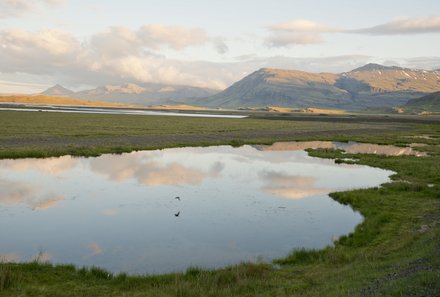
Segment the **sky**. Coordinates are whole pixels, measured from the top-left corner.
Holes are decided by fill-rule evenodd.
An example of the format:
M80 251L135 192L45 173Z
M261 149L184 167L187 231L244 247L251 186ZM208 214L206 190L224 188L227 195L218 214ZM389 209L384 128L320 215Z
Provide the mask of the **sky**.
M324 1L320 0L274 0L268 1L234 0L211 1L193 0L182 1L170 0L100 0L96 1L74 0L0 0L0 93L37 93L57 83L76 91L108 84L143 83L147 82L188 85L208 88L223 89L259 68L266 67L321 72L345 72L370 62L414 68L440 69L440 0L386 0L351 1L343 0Z

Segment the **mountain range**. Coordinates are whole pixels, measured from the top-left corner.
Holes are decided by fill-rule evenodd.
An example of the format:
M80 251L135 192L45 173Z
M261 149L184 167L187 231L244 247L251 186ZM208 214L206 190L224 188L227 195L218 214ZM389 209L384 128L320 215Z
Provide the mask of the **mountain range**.
M188 86L176 85L170 85L151 83L145 83L139 84L130 83L122 85L108 85L102 86L92 89L75 92L64 87L58 84L41 93L42 95L53 96L62 96L83 99L98 101L103 101L115 103L152 105L171 104L175 104L179 101L184 101L189 98L193 99L196 98L209 96L218 92L218 90Z
M411 99L418 98L433 92L440 91L440 72L379 65L371 63L351 71L337 74L333 73L313 73L295 70L286 70L263 68L250 74L223 91L186 86L178 86L148 83L138 84L112 85L103 86L90 90L75 92L58 85L48 89L43 94L50 95L74 97L82 99L97 100L112 102L149 105L182 104L216 108L263 107L269 106L303 108L313 107L331 109L358 110L368 108L403 106Z
M330 73L312 73L294 70L284 70L265 68L259 70L242 79L223 91L207 98L200 98L192 100L192 104L214 107L252 107L271 106L304 108L311 107L356 110L372 107L390 107L403 105L413 98L417 98L427 94L440 90L440 72L436 71L418 70L396 67L389 67L376 64L368 64L351 71L338 74Z

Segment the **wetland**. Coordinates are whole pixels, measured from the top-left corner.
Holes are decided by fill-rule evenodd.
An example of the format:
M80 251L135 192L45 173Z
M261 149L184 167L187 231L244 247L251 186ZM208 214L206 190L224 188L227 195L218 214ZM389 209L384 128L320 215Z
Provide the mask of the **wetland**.
M339 204L328 196L329 192L378 186L388 181L391 171L357 165L337 164L332 160L309 157L306 152L286 143L281 151L282 142L269 146L243 146L239 148L220 146L200 148L179 148L137 152L88 158L65 156L56 158L34 159L0 160L0 223L3 227L0 236L8 239L2 242L0 254L27 262L38 256L55 263L72 263L78 266L99 266L116 273L149 274L183 271L190 267L217 268L242 262L267 262L287 255L294 248L318 249L330 245L339 237L353 231L354 227L362 221L362 216L348 206ZM297 143L298 148L312 147L314 143Z
M298 149L303 156L317 157L334 165L363 165L394 172L389 181L378 187L351 189L331 189L329 201L360 219L352 231L348 231L339 237L326 238L328 246L321 248L296 249L292 245L288 255L275 258L274 263L262 263L257 252L249 258L256 261L211 268L188 267L184 272L148 275L117 273L122 268L72 265L58 258L55 247L49 248L46 243L36 245L22 252L12 247L4 248L0 265L0 291L3 296L65 296L67 291L72 296L336 296L439 296L440 247L440 120L435 117L410 117L356 116L344 122L330 117L277 116L272 115L262 118L233 119L177 117L35 112L0 111L0 159L6 162L29 161L36 162L32 168L21 165L5 177L9 180L28 173L29 181L46 181L37 184L41 189L60 181L48 182L49 175L59 170L54 163L50 171L36 161L47 162L49 157L64 156L60 159L67 164L75 159L74 171L91 168L86 164L98 156L108 157L107 153L118 153L121 159L136 154L153 154L158 149L181 147L207 147L227 144L252 150L255 154L270 153L297 154L291 150ZM43 195L37 200L9 199L1 209L39 217L42 222L47 215L49 222L53 213L87 201L90 208L89 218L120 219L124 209L119 210L113 200L117 193L109 193L108 205L103 209L87 194L83 198L68 195L51 200ZM192 196L179 191L184 187L178 187L178 192L162 196L164 218L173 224L191 218L183 207ZM263 191L264 183L255 189L265 201L277 207L274 212L291 214L293 207L287 208L284 203L309 203L320 198L289 199L279 196L287 191ZM102 241L85 240L77 253L83 261L96 260L112 250ZM377 146L366 146L372 150L358 153L350 152L342 147L368 143L382 146L391 144L398 148L378 154ZM212 183L221 167L208 162L207 168L194 161L189 167L200 169L209 176L200 184ZM144 194L146 186L133 175L126 173L127 178L119 177L116 188L131 184ZM297 141L318 141L319 145L302 152L305 147ZM116 177L100 174L95 177L105 183L113 183ZM92 222L86 226L95 231L103 226ZM60 212L57 222L70 221L72 217L63 217ZM156 169L167 168L156 157ZM132 211L139 214L146 209L132 207ZM220 172L223 177L229 168L225 166ZM77 159L69 156L89 156L85 159ZM1 212L2 219L7 220L6 212ZM139 195L137 199L145 201L146 196ZM82 224L81 218L77 218L74 223ZM108 237L112 236L111 230L106 230ZM38 240L38 234L28 233ZM0 246L4 246L8 241L2 240ZM94 262L81 262L92 266ZM329 188L315 183L320 188ZM123 167L118 172L123 175ZM142 229L135 225L134 230Z

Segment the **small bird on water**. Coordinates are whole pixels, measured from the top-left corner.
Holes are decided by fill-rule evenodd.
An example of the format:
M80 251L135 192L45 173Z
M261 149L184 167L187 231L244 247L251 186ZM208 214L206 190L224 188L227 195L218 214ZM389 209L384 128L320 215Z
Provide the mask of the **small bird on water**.
M175 217L179 217L180 213L180 211L175 214L174 215Z
M180 197L178 196L177 196L174 198L180 201Z

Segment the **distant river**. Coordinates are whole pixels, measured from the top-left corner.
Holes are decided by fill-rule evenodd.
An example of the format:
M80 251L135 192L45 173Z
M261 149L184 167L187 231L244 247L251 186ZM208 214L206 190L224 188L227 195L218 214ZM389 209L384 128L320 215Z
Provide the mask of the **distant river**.
M377 186L388 181L392 172L366 166L337 164L332 160L309 157L306 152L287 147L245 146L238 148L227 146L215 146L156 150L87 158L65 156L60 158L0 160L0 258L12 261L27 261L37 258L41 261L103 267L114 272L148 274L182 271L191 266L214 268L246 261L266 261L285 256L294 248L322 248L333 243L339 236L350 233L362 220L362 216L347 206L339 204L328 196L328 192Z
M114 114L137 115L162 116L171 116L194 117L217 118L246 118L246 115L211 114L207 113L189 112L177 112L157 111L134 109L91 108L81 107L61 107L57 106L49 107L46 106L42 107L29 107L23 108L7 107L3 107L2 108L0 104L0 110L26 111L43 112L53 112L76 113L105 114Z

